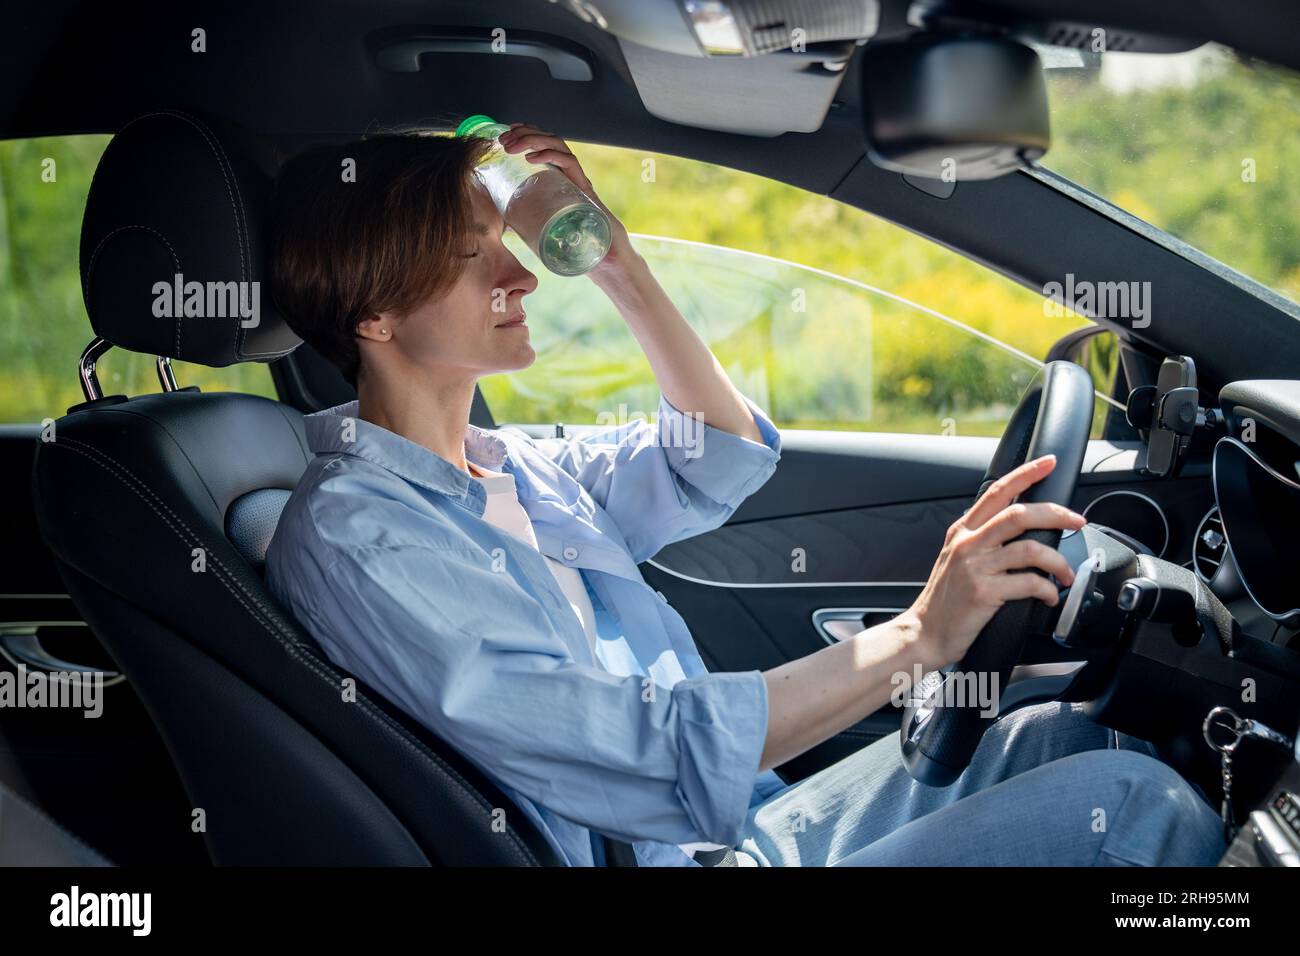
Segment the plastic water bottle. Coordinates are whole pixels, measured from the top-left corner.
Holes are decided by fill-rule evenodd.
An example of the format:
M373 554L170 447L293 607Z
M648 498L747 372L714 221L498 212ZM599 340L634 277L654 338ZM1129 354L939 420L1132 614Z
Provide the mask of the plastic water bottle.
M476 168L476 174L507 224L519 235L548 270L562 276L581 275L598 265L608 253L612 238L612 229L608 214L594 203L557 166L528 162L522 153L509 154L496 140L511 127L479 114L467 118L457 127L456 136L479 136L493 141L492 149Z

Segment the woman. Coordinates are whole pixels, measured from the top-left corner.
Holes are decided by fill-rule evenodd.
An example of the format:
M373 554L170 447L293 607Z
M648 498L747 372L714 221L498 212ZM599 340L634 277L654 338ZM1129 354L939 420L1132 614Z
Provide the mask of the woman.
M405 133L312 149L286 163L276 188L271 266L275 298L293 328L356 386L357 400L307 417L313 460L287 505L268 554L268 583L335 661L429 726L495 779L571 865L601 863L599 833L633 843L641 864L692 865L696 853L739 847L742 862L778 865L908 863L1213 864L1223 850L1214 814L1171 769L1100 727L1066 704L1024 709L996 723L958 785L941 791L911 783L889 738L791 787L771 770L881 708L901 678L956 662L1000 605L1028 597L1056 604L1057 590L1037 569L1069 584L1074 575L1059 553L1019 537L1026 529L1078 529L1085 519L1062 506L1012 503L1055 465L1051 458L1028 463L995 484L951 529L921 597L896 619L767 672L707 673L684 621L642 578L637 566L667 544L718 527L773 473L780 455L781 437L767 415L737 389L661 288L617 221L610 255L588 276L612 301L648 359L661 391L657 423L638 421L580 439L544 439L469 425L470 404L480 376L526 368L535 358L523 303L537 281L502 244L505 223L471 173L484 148L480 141ZM556 166L598 203L593 186L561 138L515 123L501 141L508 151Z

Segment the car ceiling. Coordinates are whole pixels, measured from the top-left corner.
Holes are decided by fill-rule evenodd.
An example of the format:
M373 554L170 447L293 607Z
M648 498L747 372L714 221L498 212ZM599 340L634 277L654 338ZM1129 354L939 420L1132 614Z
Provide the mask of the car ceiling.
M444 124L474 112L533 122L570 138L684 156L760 174L851 203L939 241L1036 290L1065 271L1110 280L1117 265L1161 279L1166 289L1150 331L1115 330L1158 351L1214 350L1198 360L1204 384L1213 387L1237 377L1286 376L1298 366L1292 315L1222 278L1028 176L1017 174L986 183L966 183L949 202L932 199L864 160L856 55L850 62L824 121L815 132L759 137L679 125L646 112L618 39L548 0L425 0L272 0L251 4L145 2L127 5L20 0L7 6L0 52L0 138L113 131L140 113L169 105L205 111L238 121L287 153L307 142L393 127ZM1063 18L1184 39L1184 46L1212 39L1291 66L1300 66L1300 50L1293 41L1294 6L1284 0L1148 2L1133 0L1010 0L985 5L1017 18ZM419 27L530 32L564 38L589 52L593 75L590 82L555 81L539 61L526 58L453 55L427 60L419 73L388 73L375 66L374 37L383 31ZM907 32L907 3L882 0L878 37ZM192 29L206 30L207 52L190 52ZM1224 314L1234 316L1234 338L1219 345ZM1069 235L1053 225L1067 220L1077 225Z
M280 0L242 4L210 0L180 4L151 0L127 5L18 0L7 5L0 57L0 137L115 130L135 115L169 102L219 113L289 145L299 138L355 134L377 127L414 124L491 108L503 114L561 119L570 137L595 136L652 149L681 143L685 129L646 114L617 38L575 17L562 3L532 0ZM1229 6L1213 0L997 0L982 6L1010 19L1075 19L1125 30L1188 38L1186 46L1212 39L1300 69L1300 45L1293 42L1294 6L1287 0L1238 0ZM591 83L555 82L536 60L498 56L487 69L482 56L447 56L434 68L410 75L377 70L366 39L381 31L419 25L538 33L562 37L588 50L596 62ZM848 153L818 141L816 150L806 150L800 165L822 181L843 177L859 152L855 143ZM912 31L906 20L910 0L881 0L878 38ZM837 92L834 112L857 117L857 84L846 80ZM207 32L207 52L190 51L190 31L199 26ZM714 151L740 151L732 136L713 143Z

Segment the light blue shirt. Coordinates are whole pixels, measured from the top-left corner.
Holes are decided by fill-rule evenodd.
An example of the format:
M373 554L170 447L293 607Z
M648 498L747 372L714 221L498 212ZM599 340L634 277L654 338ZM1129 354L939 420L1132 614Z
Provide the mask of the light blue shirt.
M787 786L773 771L757 772L767 730L767 691L760 671L708 673L683 618L643 578L637 566L668 544L717 528L774 472L780 456L781 436L766 414L746 396L764 445L713 427L683 413L661 396L656 424L639 419L578 438L533 439L519 430L466 429L466 458L477 465L511 474L542 553L483 519L487 495L481 483L426 447L359 418L355 400L305 417L313 459L288 501L267 554L267 584L335 663L371 686L458 749L506 792L571 865L594 865L592 830L633 844L640 865L696 865L676 844L700 842L736 845L749 809ZM542 555L580 570L595 611L597 634L594 656L582 625Z

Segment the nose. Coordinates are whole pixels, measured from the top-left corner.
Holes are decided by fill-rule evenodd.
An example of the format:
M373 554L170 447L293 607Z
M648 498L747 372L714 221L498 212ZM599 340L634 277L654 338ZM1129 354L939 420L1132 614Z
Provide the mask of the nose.
M507 251L507 257L509 268L502 287L526 296L538 287L538 280L535 274L526 268L513 253Z

